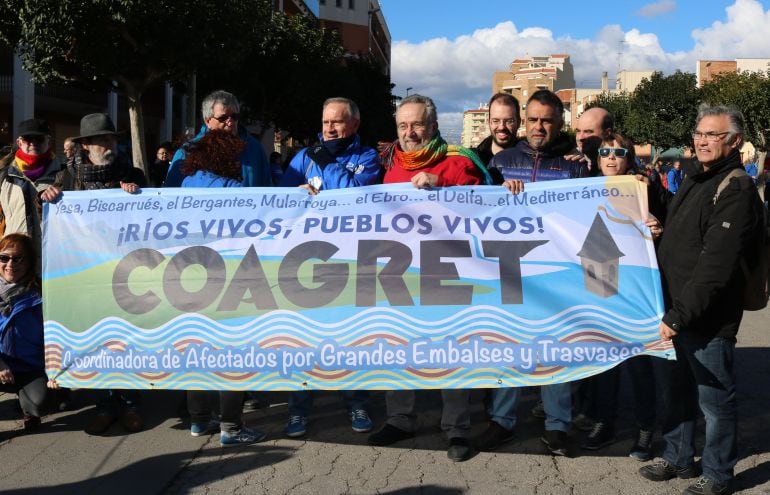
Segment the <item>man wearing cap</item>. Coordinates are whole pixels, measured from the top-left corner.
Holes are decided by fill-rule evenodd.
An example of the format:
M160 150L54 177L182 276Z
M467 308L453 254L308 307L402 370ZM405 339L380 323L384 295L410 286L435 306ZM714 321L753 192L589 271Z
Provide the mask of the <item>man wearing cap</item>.
M118 152L117 132L113 123L107 114L95 113L82 117L80 125L80 135L71 139L80 147L67 164L67 169L72 178L71 186L66 190L92 190L120 188L129 193L136 193L146 185L145 175L140 169L133 167L126 156ZM137 390L102 390L97 408L97 417L84 429L88 434L97 435L105 433L112 424L118 420L125 431L130 433L140 431L143 427L143 422L139 412L139 395ZM53 185L41 194L43 201L56 202L61 191Z
M181 164L186 156L188 146L201 138L210 130L224 130L237 135L245 142L246 147L239 157L242 169L241 177L242 187L271 187L273 184L270 166L261 144L243 127L239 125L239 117L240 105L238 99L231 93L221 90L217 90L205 97L201 106L202 116L204 124L198 135L178 149L173 158L163 185L167 187L180 187L183 177L180 170Z
M18 149L2 158L0 162L0 237L13 233L24 233L35 239L40 239L40 225L38 212L35 185L26 177L25 172L30 171L34 173L46 170L52 155L49 148L50 140L47 123L34 119L21 122L19 129L19 136L16 142Z

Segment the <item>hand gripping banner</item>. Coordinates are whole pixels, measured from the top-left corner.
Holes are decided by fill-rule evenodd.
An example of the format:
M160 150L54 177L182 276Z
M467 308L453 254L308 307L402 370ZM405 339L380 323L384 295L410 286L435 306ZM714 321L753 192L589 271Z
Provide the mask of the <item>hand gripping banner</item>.
M574 380L596 374L640 353L668 357L673 351L658 338L658 325L663 312L659 273L648 229L645 185L631 177L570 180L530 184L517 196L498 186L415 190L411 185L375 186L323 192L313 197L296 188L147 189L134 196L120 191L66 192L58 203L44 205L43 273L46 361L48 376L66 387L243 390L466 388L540 385Z

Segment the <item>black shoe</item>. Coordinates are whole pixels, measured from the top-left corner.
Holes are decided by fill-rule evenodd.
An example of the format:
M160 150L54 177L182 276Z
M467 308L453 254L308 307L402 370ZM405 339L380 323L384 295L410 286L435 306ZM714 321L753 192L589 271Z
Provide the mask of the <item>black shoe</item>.
M651 460L653 457L652 447L653 431L650 430L640 429L638 433L637 440L636 442L630 451L629 456L639 461L645 462Z
M461 462L469 459L473 453L467 438L457 437L449 438L449 447L447 453L449 459L455 462Z
M546 446L549 451L552 455L569 456L568 441L568 437L566 433L558 430L546 430L544 434L541 438L541 440Z
M406 431L386 423L380 430L370 435L367 440L369 445L376 446L387 446L405 439L413 438L416 434L414 432Z
M702 476L698 478L698 480L687 488L683 493L683 495L728 495L733 493L731 487L727 484L721 485L716 483L712 480Z
M572 426L579 431L588 432L592 431L594 424L594 420L584 414L580 413L572 419Z
M665 481L675 478L686 479L697 477L697 472L694 464L684 467L679 467L669 463L665 459L660 459L654 463L643 467L639 469L639 474L649 480L658 482Z
M580 446L582 449L589 450L598 450L614 442L615 441L614 428L607 423L601 422L596 422L592 430L584 441Z
M504 428L494 421L490 421L486 430L474 440L476 447L479 451L486 452L493 451L502 445L512 440L514 437L513 431Z

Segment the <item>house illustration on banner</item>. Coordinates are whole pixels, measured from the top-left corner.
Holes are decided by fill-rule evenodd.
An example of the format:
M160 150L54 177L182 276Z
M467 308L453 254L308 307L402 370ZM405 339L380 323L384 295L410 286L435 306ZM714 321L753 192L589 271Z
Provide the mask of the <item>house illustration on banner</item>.
M589 230L581 249L577 254L581 259L584 275L584 285L587 290L601 297L609 297L617 294L619 285L619 258L625 255L620 250L599 214L597 213Z

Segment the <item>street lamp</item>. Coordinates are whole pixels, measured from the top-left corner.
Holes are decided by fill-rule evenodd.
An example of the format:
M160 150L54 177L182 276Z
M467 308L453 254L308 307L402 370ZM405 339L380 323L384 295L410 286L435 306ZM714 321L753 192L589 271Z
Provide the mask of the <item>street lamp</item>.
M407 87L406 90L406 95L408 98L409 94L409 91L413 89L413 87Z

